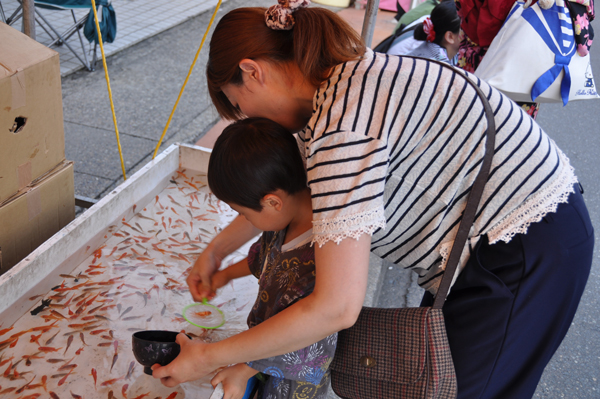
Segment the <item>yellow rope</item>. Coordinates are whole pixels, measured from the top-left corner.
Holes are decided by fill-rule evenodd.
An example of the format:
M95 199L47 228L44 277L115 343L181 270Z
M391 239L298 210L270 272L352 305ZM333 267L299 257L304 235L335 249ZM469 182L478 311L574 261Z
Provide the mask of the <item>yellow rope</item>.
M187 76L181 89L172 111L169 117L165 127L158 143L154 152L153 159L155 158L165 136L173 116L192 72L199 56L200 52L207 37L209 31L214 20L218 10L221 4L222 0L219 0L210 21L194 59Z
M99 43L101 51L103 64L108 91L115 131L120 159L122 170L123 176L125 180L127 179L120 141L115 111L110 84L105 55L103 44L102 37L99 24L98 19L96 7L95 0L91 0L92 4L92 9L94 14Z

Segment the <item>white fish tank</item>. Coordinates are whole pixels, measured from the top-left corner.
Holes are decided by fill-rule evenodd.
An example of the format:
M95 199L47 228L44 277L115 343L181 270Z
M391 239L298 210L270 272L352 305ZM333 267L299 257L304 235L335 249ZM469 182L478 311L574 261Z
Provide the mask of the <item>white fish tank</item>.
M191 337L206 342L215 342L247 329L246 318L256 299L257 283L253 276L235 280L221 289L211 303L224 312L226 323L218 329L202 329L187 322L182 315L183 308L193 302L186 283L186 278L195 260L210 240L238 215L211 193L205 180L210 150L179 144L172 146L58 233L0 278L0 397L102 398L151 399L209 398L213 392L209 377L168 389L143 371L143 367L135 361L132 351L131 337L134 332L144 330L183 331ZM249 243L222 262L224 268L246 256Z

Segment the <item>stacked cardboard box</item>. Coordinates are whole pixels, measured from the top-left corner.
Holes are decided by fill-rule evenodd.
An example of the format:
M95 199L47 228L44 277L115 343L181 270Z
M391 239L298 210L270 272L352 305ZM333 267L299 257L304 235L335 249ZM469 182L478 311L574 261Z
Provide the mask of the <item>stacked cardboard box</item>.
M65 160L60 67L58 54L5 24L0 23L0 111L0 274L4 273L74 218L73 164Z

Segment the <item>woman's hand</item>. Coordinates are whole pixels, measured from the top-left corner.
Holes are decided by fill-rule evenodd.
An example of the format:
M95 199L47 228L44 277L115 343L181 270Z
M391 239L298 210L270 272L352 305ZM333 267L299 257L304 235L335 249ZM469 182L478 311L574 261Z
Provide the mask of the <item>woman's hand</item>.
M162 384L168 387L173 387L184 382L191 381L201 378L215 371L219 366L212 366L205 353L206 347L210 345L199 341L191 341L185 334L181 333L176 336L176 341L180 346L180 353L172 362L165 366L161 366L158 364L152 365L152 378L160 379Z
M248 381L252 377L258 373L257 371L243 363L241 363L226 368L216 374L211 381L211 383L215 388L221 381L223 385L224 395L223 399L242 399L245 393Z
M178 342L182 346L180 355L169 365L162 367L155 366L155 377L160 378L164 385L171 387L183 382L201 378L223 366L276 356L309 346L335 332L353 325L361 310L366 291L369 263L370 235L364 234L357 240L348 238L339 243L328 242L321 247L315 247L315 258L316 278L314 292L253 328L216 343L207 344L189 341L182 333L178 337Z

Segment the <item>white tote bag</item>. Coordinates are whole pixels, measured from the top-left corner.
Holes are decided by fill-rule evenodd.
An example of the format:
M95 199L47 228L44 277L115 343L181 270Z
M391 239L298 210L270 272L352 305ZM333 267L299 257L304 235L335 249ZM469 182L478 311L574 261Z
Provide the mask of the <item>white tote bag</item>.
M555 0L555 4L549 9L542 9L537 3L527 9L523 8L523 2L517 1L513 7L503 26L492 42L474 74L498 89L516 102L562 102L565 106L568 101L599 98L592 74L589 54L582 58L577 52L574 39L572 22L569 11L563 0Z

